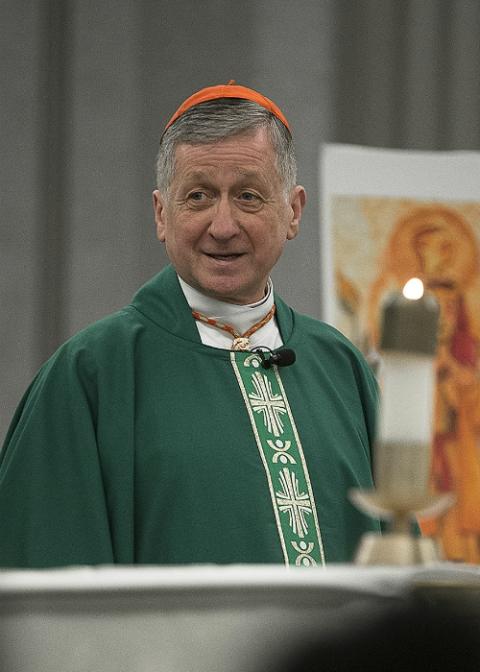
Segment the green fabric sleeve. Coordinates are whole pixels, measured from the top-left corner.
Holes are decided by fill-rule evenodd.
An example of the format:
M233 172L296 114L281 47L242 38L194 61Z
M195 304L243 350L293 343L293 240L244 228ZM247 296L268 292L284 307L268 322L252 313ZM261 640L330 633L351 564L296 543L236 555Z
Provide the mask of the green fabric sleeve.
M63 348L42 368L22 401L12 422L0 460L0 567L48 567L54 565L111 563L114 559L100 462L96 438L96 419L93 409L94 393L82 371L82 359L86 358L87 352L72 354L68 348Z

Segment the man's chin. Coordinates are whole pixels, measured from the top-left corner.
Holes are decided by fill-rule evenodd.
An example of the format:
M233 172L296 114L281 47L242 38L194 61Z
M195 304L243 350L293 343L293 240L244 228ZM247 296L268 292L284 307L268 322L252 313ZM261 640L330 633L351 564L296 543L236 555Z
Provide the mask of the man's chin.
M243 305L253 303L261 298L261 290L259 298L250 291L237 283L229 283L225 278L217 282L207 282L197 287L200 292L211 298L228 303Z

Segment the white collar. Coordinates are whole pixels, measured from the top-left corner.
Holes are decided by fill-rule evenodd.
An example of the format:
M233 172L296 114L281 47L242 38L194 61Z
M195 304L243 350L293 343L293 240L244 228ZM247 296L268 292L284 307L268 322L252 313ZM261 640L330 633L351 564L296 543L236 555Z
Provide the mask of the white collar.
M273 284L269 278L266 295L259 301L252 304L242 305L232 304L214 299L203 294L189 285L179 277L180 285L188 303L192 309L225 323L231 324L239 333L244 333L252 326L266 315L272 307L274 302ZM281 336L275 317L250 337L250 349L261 346L274 349L282 346ZM202 343L214 347L230 350L232 343L232 335L203 322L197 321L197 327Z
M239 332L243 333L265 316L272 307L274 302L273 285L270 277L267 284L267 290L265 296L259 301L251 304L241 305L221 301L205 295L189 285L178 275L179 282L186 299L191 309L199 312L213 319L230 324Z

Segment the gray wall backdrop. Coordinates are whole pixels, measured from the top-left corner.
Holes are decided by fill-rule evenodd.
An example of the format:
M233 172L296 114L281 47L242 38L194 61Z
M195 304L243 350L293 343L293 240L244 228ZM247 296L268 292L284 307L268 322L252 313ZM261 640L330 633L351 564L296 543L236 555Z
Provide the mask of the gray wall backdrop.
M300 168L299 180L307 189L309 200L300 236L290 244L274 276L277 290L298 310L320 316L318 149L322 142L347 142L379 146L424 149L480 149L480 2L474 0L136 0L1 0L0 5L1 46L0 127L0 266L1 270L0 393L0 440L14 409L34 372L59 344L84 325L125 304L139 285L166 264L163 247L156 240L150 203L156 147L162 126L180 102L198 88L230 80L257 88L280 104L293 126Z

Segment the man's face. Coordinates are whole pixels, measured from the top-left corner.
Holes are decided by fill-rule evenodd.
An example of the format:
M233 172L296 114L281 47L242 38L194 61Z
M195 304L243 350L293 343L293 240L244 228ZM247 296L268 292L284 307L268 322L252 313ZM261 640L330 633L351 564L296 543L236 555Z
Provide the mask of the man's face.
M281 254L285 243L297 235L299 222L305 201L305 191L299 185L287 196L276 167L275 154L265 129L236 136L208 145L181 145L177 146L174 176L167 197L163 197L157 190L153 194L155 218L159 240L165 243L170 260L183 280L206 295L228 302L240 304L252 303L263 298L268 276Z

